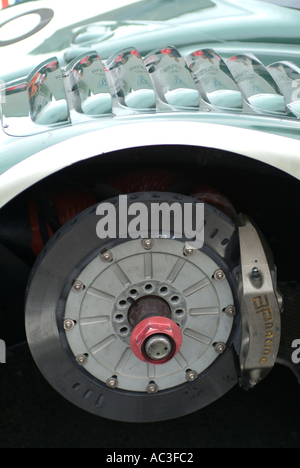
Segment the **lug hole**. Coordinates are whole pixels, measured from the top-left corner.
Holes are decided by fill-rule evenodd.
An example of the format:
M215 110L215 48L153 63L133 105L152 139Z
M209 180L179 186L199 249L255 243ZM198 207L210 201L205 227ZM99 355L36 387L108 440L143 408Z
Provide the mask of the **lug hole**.
M171 302L174 304L178 303L180 299L179 296L175 296L177 295L171 297Z
M178 309L175 311L176 317L182 317L184 315L184 311L182 309Z
M134 297L135 297L139 294L138 293L136 289L132 289L131 291L130 289L130 295Z
M124 315L122 314L117 314L115 317L116 320L119 321L123 321L124 319Z

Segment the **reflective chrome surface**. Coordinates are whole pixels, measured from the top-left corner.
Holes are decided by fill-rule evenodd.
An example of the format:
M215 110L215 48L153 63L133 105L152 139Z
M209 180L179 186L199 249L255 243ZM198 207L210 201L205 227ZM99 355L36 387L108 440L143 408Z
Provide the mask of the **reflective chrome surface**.
M142 110L145 109L155 109L155 93L150 78L143 61L138 51L134 48L128 48L120 51L110 57L106 64L114 91L115 91L117 99L120 105L130 108Z
M20 122L23 126L25 132L32 129L32 122L30 118L30 108L29 104L27 84L23 80L12 83L6 87L3 86L1 93L1 97L2 119L3 127L8 133L13 134L13 128Z
M291 62L286 62L277 62L270 65L267 68L269 72L272 76L281 90L285 98L288 107L294 115L300 118L300 68Z
M198 109L200 105L200 97L195 82L187 65L182 57L175 47L166 47L168 48L158 49L148 54L144 60L148 71L154 84L158 98L158 108L160 103L168 104L175 108L185 108Z
M202 99L209 104L226 109L228 108L241 110L243 107L243 101L241 93L236 84L231 73L223 59L212 49L202 49L194 52L185 57L185 60L194 77L198 89L199 89Z
M255 57L250 54L246 55L239 55L229 58L226 63L243 95L244 98L255 111L263 113L285 113L286 109L285 101L276 83L268 71L260 61Z
M26 80L17 81L7 85L3 91L2 98L2 121L3 127L6 133L13 136L23 135L27 135L44 131L49 127L66 124L70 123L69 113L61 70L57 59L54 57L42 63L29 74Z
M74 110L78 113L93 116L99 116L109 114L112 112L112 99L108 85L106 76L103 65L96 51L92 51L88 54L82 54L75 59L66 67L65 76L69 82L69 89Z
M202 113L210 110L217 113L235 111L251 114L259 114L290 118L300 118L300 69L292 62L278 62L266 67L252 54L234 56L225 61L213 49L200 49L183 58L176 48L171 46L155 50L142 59L138 51L133 47L126 48L111 56L106 62L102 62L96 51L92 50L79 55L65 68L61 70L58 60L54 57L42 63L32 71L26 79L11 82L7 84L0 81L2 126L5 133L12 136L24 136L47 131L55 126L67 125L87 121L98 117L158 112L181 112L190 111Z
M66 97L61 70L58 60L55 57L44 62L38 67L31 72L27 79L27 85L29 98L30 114L32 121L40 125L53 126L51 125L66 123L70 121Z
M4 89L2 89L1 98L2 122L3 130L10 135L19 135L17 134L25 135L35 133L34 125L30 117L30 111L28 95L27 84L23 81L17 81L8 86Z

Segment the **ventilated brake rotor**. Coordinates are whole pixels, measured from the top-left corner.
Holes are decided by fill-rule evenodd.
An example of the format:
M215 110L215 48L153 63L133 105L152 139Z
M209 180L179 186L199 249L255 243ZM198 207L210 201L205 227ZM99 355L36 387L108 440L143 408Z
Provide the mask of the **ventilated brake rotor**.
M85 211L66 225L53 237L40 256L33 270L28 290L26 308L26 327L29 346L38 366L48 381L64 396L78 406L92 413L109 418L126 421L155 421L169 419L187 414L209 404L237 384L237 355L233 344L239 329L239 319L236 288L236 278L233 271L237 264L238 256L237 228L231 220L215 209L205 206L205 241L202 249L188 252L184 239L161 238L100 240L96 233L96 225L100 218L95 215L96 207ZM132 199L148 206L153 202L153 194L136 194ZM172 203L179 195L155 194L163 202ZM192 198L182 196L179 203L196 203ZM114 205L118 211L118 200L113 200Z

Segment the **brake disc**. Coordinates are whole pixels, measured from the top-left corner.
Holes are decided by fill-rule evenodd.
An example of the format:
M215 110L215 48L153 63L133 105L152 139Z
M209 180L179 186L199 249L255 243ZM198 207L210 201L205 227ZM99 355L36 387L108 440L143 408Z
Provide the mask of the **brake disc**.
M49 242L36 262L29 281L26 304L26 331L31 352L43 375L58 392L79 407L94 414L112 419L126 421L158 421L185 415L206 406L232 388L239 380L238 348L240 327L240 318L235 270L239 261L238 229L231 219L212 207L205 205L205 234L203 248L192 252L186 251L186 239L163 238L151 239L98 239L96 228L99 218L96 214L97 205L85 211L65 225ZM142 193L128 198L128 204L138 201L149 207L154 199L168 203L190 203L195 207L196 201L189 197L163 193L157 194ZM118 198L111 201L119 214Z

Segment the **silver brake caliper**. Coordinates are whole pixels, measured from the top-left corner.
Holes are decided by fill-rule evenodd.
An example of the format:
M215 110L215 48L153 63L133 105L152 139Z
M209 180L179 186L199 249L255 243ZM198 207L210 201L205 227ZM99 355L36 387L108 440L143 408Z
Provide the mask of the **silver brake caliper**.
M240 385L246 389L252 388L268 374L274 366L279 349L281 325L282 299L276 285L276 274L272 256L264 240L246 216L240 215L238 220L240 245L240 266L238 291L242 320L242 331L240 357L240 366L241 370Z

